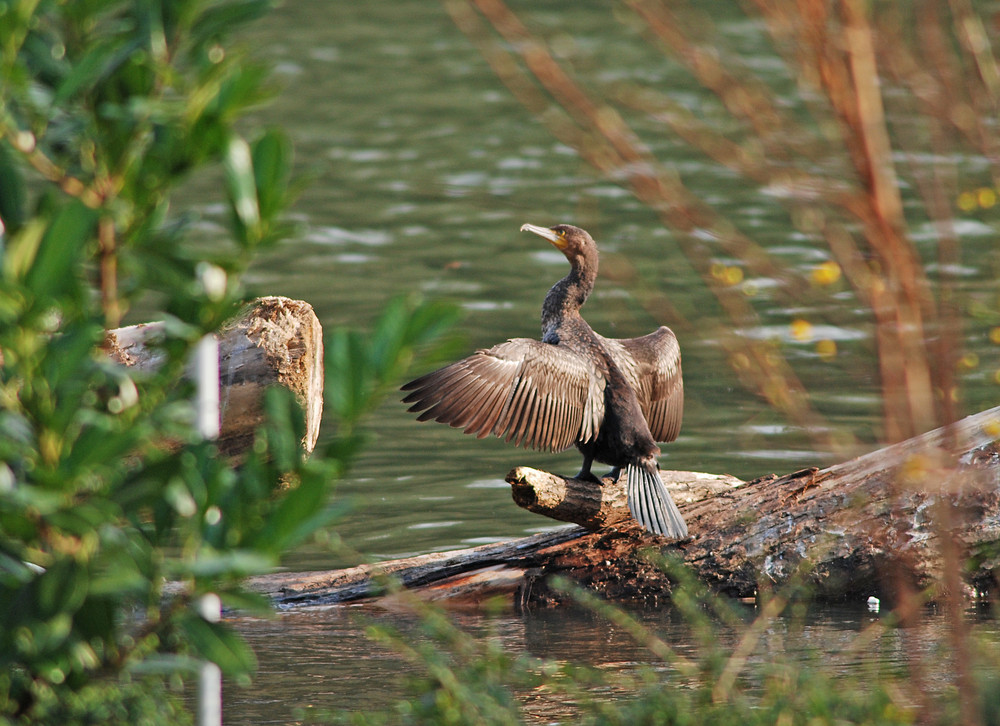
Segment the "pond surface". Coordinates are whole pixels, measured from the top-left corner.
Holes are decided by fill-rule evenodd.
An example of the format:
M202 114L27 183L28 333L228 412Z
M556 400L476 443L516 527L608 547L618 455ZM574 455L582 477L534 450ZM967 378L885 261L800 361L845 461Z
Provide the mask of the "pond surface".
M289 610L269 620L239 619L234 623L259 655L259 668L253 687L225 689L226 719L229 723L282 724L304 720L323 723L322 714L339 711L392 712L395 703L410 697L405 679L427 674L403 657L397 649L375 645L364 629L384 625L399 631L408 647L434 644L410 614L370 607L339 607ZM942 692L951 682L947 647L948 626L944 615L929 610L920 627L906 630L884 626L884 616L861 603L847 606L823 606L796 613L794 608L765 627L743 670L752 689L762 666L800 662L811 664L830 677L855 687L866 682L873 685L879 675L903 673L906 663L939 664L923 673L925 688ZM658 659L623 628L594 613L569 607L521 616L451 613L456 625L480 639L489 639L509 653L579 666L588 666L610 675L605 686L591 688L590 697L599 702L626 699L635 695L614 677L653 670L666 682L680 678L672 666ZM632 611L639 621L667 643L677 656L696 662L705 657L704 640L671 607L653 611ZM522 717L529 723L574 723L582 712L575 698L550 687L521 692ZM990 614L970 609L967 615L982 643L998 643L1000 626ZM713 647L730 654L739 644L742 633L713 622ZM757 613L749 606L742 611L748 622ZM460 677L462 667L452 665Z
M829 455L744 388L726 364L710 321L718 306L682 254L674 234L625 190L599 177L512 98L437 2L354 3L299 0L283 5L254 30L252 41L260 56L274 64L281 95L253 123L282 125L294 140L299 170L313 179L294 208L298 229L279 251L260 261L247 277L250 292L304 299L314 306L324 326L368 327L393 295L415 292L456 302L465 312L458 329L468 351L514 337L538 336L538 312L546 290L568 269L561 255L535 236L517 232L521 224L574 223L591 231L602 249L602 277L584 313L597 332L616 337L642 335L663 323L675 328L684 354L686 409L681 437L665 447L661 467L730 473L745 478L833 462ZM552 524L513 505L503 476L515 465L526 464L565 473L578 470L579 455L526 453L494 440L476 440L441 425L417 423L393 397L369 420L370 446L335 495L352 506L330 531L348 548L369 559L392 558L513 538L550 528ZM348 613L333 611L283 613L277 620L239 622L261 657L262 672L252 690L227 693L227 721L284 722L294 706L345 707L397 669L397 661L363 639ZM760 325L741 334L777 340L831 428L854 436L859 450L875 445L880 409L869 318L843 286L822 291L804 308L791 308L770 295L776 281L759 278L746 288L761 316ZM713 108L708 95L604 3L514 3L592 88L636 81L660 88L694 109ZM825 247L795 230L774 191L756 189L706 162L654 122L640 119L636 125L661 159L668 159L686 182L783 264L806 275L829 258ZM963 372L968 413L994 404L998 394L996 350L988 331L998 324L996 280L1000 260L989 221L975 216L960 221L965 255L956 273L964 310L986 310L965 329L973 355ZM599 627L580 637L571 616L549 614L501 619L495 625L517 648L598 662L613 660L614 639ZM314 541L286 558L289 569L323 569L345 565L352 557ZM751 55L762 37L759 28L729 10L717 19L723 35ZM855 632L867 615L861 602L854 610L823 615L816 622L834 639ZM754 64L792 107L800 103L781 66L761 48ZM201 208L208 235L224 220L218 205ZM811 320L812 335L796 336L793 320ZM818 354L816 340L834 341L835 356ZM719 251L720 266L737 264Z

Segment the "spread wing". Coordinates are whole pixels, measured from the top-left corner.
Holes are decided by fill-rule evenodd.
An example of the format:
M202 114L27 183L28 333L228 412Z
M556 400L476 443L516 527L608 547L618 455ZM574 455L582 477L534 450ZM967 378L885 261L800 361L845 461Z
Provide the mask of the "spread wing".
M402 390L411 392L402 400L411 404L410 412L422 411L417 420L436 420L482 438L491 434L516 444L538 449L560 451L579 441L588 441L596 437L604 417L604 379L587 359L566 349L532 339L512 339L420 377L404 385Z
M675 334L668 328L662 325L656 332L641 337L628 339L604 339L611 356L636 392L643 412L655 441L670 442L677 438L680 430L683 413L683 386L680 349Z

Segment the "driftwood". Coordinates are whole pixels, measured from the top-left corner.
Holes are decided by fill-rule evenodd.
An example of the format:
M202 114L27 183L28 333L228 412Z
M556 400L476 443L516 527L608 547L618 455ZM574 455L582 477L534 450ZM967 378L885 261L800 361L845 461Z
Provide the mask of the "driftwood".
M600 486L593 482L564 477L527 467L517 467L507 474L506 481L510 484L514 502L527 510L562 521L578 524L592 531L631 521L632 517L627 505L626 480L624 471L617 482L606 478ZM676 503L680 505L701 501L743 485L743 481L731 476L693 472L660 470L660 476Z
M219 331L221 427L219 439L220 451L227 455L238 455L252 442L253 432L263 419L261 403L264 390L271 385L281 385L293 391L303 406L306 428L303 445L307 452L312 452L318 437L322 415L324 378L322 328L312 308L308 303L281 297L265 297L255 300ZM155 322L111 330L106 333L104 349L112 359L126 366L149 370L157 366L162 356L156 343L163 337L164 323Z
M693 473L664 472L664 478L688 523L691 537L671 543L645 532L623 515L624 499L614 483L598 486L518 466L508 476L515 500L530 509L587 525L593 532L576 525L514 541L330 572L274 574L253 579L250 586L271 596L279 604L348 602L385 595L387 583L394 580L424 597L471 605L500 594L517 607L557 604L564 597L550 585L552 575L562 575L609 598L655 602L669 598L671 579L647 554L657 552L685 563L695 575L715 590L736 597L754 597L760 589L782 585L797 577L809 584L816 599L831 601L892 595L888 583L902 574L920 588L941 583L941 543L944 537L958 543L968 563L964 581L979 592L995 589L1000 565L1000 412L999 406L915 438L822 470L811 468L780 477L768 476L743 484L729 478ZM942 531L941 522L950 522L949 532Z

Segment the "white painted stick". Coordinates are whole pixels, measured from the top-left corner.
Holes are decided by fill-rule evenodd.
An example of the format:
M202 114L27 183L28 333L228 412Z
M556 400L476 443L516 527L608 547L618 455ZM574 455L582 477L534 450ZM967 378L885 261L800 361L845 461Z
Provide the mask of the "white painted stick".
M197 394L197 424L200 434L207 440L217 439L220 431L220 403L219 344L214 335L205 335L195 349L195 363ZM217 664L207 661L201 665L199 676L198 721L199 726L222 726L222 674ZM217 595L210 593L200 599L198 605L200 614L206 621L214 623L221 619L221 602Z

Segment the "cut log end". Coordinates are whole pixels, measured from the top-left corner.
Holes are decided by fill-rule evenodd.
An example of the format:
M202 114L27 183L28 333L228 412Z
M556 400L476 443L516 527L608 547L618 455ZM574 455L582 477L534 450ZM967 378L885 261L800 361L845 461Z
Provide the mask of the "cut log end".
M512 499L522 508L560 521L578 524L589 530L594 531L633 520L628 506L624 471L616 482L609 478L602 479L600 484L593 481L564 477L528 467L518 466L509 472L505 480L511 485ZM661 470L660 475L667 489L680 508L742 485L743 481L729 475L669 470Z
M307 302L272 296L257 299L240 315L220 331L220 373L223 392L223 419L220 437L220 451L232 453L244 450L263 419L260 403L263 389L271 385L280 385L292 391L303 407L306 427L303 446L307 452L312 452L318 438L322 416L324 374L322 328L311 306Z

